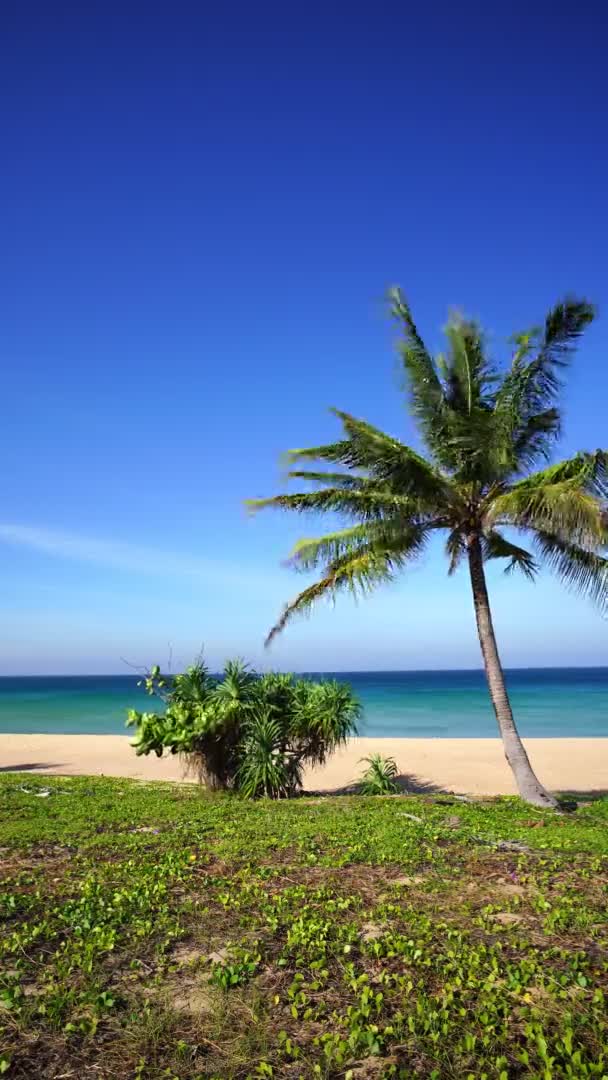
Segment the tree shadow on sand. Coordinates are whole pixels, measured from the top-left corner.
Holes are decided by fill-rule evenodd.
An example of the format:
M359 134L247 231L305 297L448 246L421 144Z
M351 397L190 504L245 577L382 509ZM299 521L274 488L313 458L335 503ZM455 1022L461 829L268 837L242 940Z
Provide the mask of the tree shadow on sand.
M588 802L592 802L608 798L608 788L603 789L597 789L581 791L569 790L560 791L556 793L560 799L567 799L574 800L581 803Z
M35 762L33 763L26 763L14 764L6 766L0 766L0 773L21 772L33 772L48 769L57 769L63 767L63 763L41 763Z
M446 788L429 781L424 780L413 774L402 773L394 779L398 789L398 794L421 795L452 795L453 793ZM354 795L359 794L360 780L355 780L350 783L336 788L326 788L314 791L306 791L304 795L312 795L339 796Z

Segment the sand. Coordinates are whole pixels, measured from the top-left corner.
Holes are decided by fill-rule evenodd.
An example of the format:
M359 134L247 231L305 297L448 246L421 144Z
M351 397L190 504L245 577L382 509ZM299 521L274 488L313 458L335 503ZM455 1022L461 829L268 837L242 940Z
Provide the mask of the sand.
M357 738L333 756L323 768L308 770L305 779L306 790L326 791L340 789L352 783L362 772L361 758L375 751L393 757L410 789L416 791L446 790L466 794L516 794L516 788L499 739L459 739L419 738L387 739ZM150 780L180 781L184 779L182 766L178 758L137 757L131 747L129 737L120 735L22 735L0 734L0 771L16 770L69 775L102 775ZM526 739L528 753L540 779L550 790L580 792L608 790L608 738Z

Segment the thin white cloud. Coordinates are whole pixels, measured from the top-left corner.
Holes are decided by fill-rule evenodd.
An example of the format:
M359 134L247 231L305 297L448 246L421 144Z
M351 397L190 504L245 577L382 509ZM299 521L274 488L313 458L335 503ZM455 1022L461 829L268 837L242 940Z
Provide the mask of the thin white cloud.
M60 531L9 523L0 524L0 543L28 549L65 560L89 564L130 573L187 579L204 585L250 587L268 586L276 577L260 574L255 570L219 560L160 550L129 543L109 540Z

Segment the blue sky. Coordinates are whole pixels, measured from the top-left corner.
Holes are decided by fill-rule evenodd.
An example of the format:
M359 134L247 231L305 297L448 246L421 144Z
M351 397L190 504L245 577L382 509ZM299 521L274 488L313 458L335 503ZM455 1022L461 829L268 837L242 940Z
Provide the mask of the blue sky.
M279 565L303 524L271 515L248 520L242 500L282 489L278 455L287 447L320 442L336 433L327 406L338 405L414 442L415 436L398 384L393 332L381 299L389 283L405 288L429 345L438 349L447 309L454 304L483 319L498 357L508 334L540 320L549 304L568 290L587 295L605 311L584 342L569 382L564 452L607 444L608 340L606 263L608 166L606 143L605 15L599 6L537 5L407 5L260 5L7 4L3 10L2 117L0 340L3 373L0 672L121 672L123 656L136 664L165 659L170 641L177 663L187 663L203 642L212 665L237 652L260 664L323 669L479 666L467 577L447 580L439 549L433 549L397 587L356 606L346 599L293 626L267 655L261 646L266 629L300 582ZM548 576L534 587L491 570L490 580L504 660L513 665L607 663L608 626L587 603L564 593Z

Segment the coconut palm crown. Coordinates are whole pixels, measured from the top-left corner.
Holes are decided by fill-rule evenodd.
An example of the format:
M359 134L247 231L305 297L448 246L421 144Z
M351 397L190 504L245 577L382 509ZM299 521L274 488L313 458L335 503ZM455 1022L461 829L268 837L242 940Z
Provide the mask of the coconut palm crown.
M400 327L399 347L409 392L411 410L427 452L425 456L371 424L335 409L344 433L337 442L288 452L289 478L314 486L312 490L251 501L251 509L273 508L304 513L332 512L345 526L316 538L300 540L290 556L294 568L320 573L318 579L288 604L267 638L269 643L296 614L306 612L319 600L346 590L359 595L393 579L422 553L433 534L444 533L449 575L464 561L468 564L478 631L489 688L505 750L523 798L538 805L556 805L533 772L514 723L494 635L484 570L487 560L506 559L506 573L519 571L532 580L544 563L568 586L574 587L604 606L608 597L607 536L608 450L583 451L566 460L551 464L553 449L561 430L560 394L563 374L586 327L593 319L596 311L587 300L568 297L549 310L543 327L514 335L510 366L501 370L490 361L481 327L476 322L455 314L446 327L447 350L433 359L421 338L407 302L399 288L390 291L391 310Z

